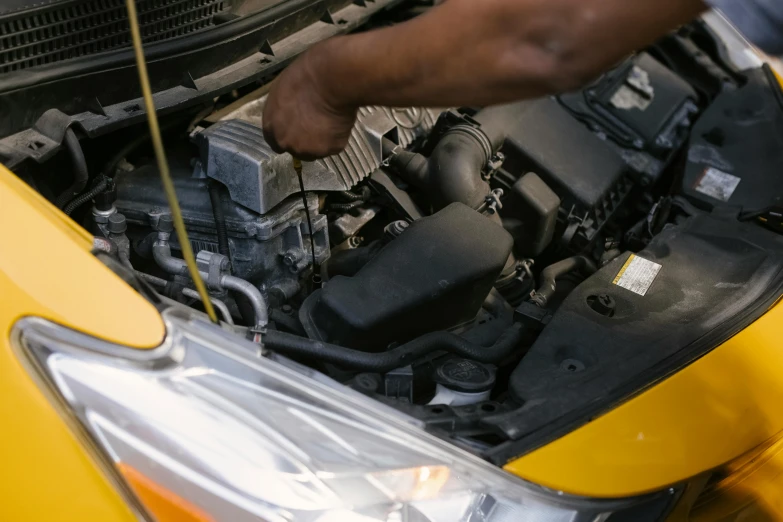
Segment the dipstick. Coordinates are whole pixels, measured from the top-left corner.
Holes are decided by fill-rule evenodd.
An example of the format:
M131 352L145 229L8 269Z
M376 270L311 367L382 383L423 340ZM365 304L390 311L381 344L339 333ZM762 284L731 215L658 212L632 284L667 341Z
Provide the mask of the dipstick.
M293 167L297 175L305 211L309 232L311 248L313 275L312 280L315 285L320 285L321 279L317 269L314 236L313 225L308 206L302 175L302 165L301 160L292 155Z
M208 316L215 324L219 322L207 290L199 272L194 254L187 233L179 204L176 195L163 145L158 121L153 99L142 45L135 0L126 0L129 23L149 127L151 138L164 191L171 211L173 223L186 265Z

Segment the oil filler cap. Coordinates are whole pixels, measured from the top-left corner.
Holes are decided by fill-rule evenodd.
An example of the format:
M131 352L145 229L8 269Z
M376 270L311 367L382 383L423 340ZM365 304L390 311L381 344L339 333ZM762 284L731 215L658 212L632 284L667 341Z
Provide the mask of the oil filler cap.
M496 380L494 367L487 366L481 363L461 358L453 358L446 361L437 367L435 374L435 381L448 389L460 392L473 393L485 392L492 389Z

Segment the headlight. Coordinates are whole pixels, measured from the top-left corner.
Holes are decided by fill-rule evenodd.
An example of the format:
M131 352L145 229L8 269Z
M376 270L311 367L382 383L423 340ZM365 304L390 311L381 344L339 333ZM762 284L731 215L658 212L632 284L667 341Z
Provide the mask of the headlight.
M107 343L36 318L18 322L13 339L31 356L151 515L161 522L171 520L361 522L545 521L606 520L610 513L637 505L638 500L594 501L560 495L518 479L428 433L396 411L334 383L322 375L260 357L258 347L182 311L166 312L168 338L160 348L145 352Z

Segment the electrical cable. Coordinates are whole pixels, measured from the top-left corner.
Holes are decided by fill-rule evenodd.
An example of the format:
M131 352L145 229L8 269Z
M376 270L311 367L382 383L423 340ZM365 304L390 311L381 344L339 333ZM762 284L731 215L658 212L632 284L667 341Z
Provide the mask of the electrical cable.
M143 49L135 0L126 0L129 23L144 101L152 141L163 187L171 212L173 223L187 268L202 302L206 312L212 322L219 325L219 321L208 292L199 272L191 244L189 240L169 169L162 141L161 134L153 99Z

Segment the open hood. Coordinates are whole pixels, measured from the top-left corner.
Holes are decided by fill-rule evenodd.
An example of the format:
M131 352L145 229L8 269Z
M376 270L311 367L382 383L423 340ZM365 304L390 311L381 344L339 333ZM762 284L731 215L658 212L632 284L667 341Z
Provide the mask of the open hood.
M0 5L0 114L0 161L11 168L27 157L39 162L49 159L59 148L65 128L75 123L90 138L145 119L133 57L124 0L62 0L41 4L32 0L16 0ZM377 0L369 3L345 0L139 0L138 6L156 106L162 114L202 102L276 72L304 49L321 40L357 28L378 11L395 4L398 0Z

